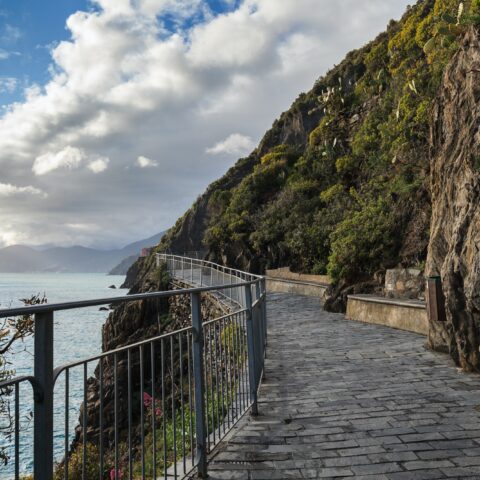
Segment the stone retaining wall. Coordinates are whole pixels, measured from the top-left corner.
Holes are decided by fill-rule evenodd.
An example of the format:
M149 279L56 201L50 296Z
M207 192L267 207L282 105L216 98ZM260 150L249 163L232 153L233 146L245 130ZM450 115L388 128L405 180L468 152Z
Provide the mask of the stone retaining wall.
M308 296L319 297L322 304L324 303L328 286L313 283L303 282L299 282L291 280L285 280L267 277L266 284L267 292L272 293L291 293Z
M348 319L367 323L383 325L424 335L428 334L428 322L426 306L424 302L412 300L396 300L368 295L349 295L348 299L346 317Z
M331 284L330 278L326 275L316 275L296 273L290 271L290 267L278 268L280 269L270 270L266 270L266 276L270 278L278 279L283 280L290 280L298 282L304 282L318 284L325 286Z

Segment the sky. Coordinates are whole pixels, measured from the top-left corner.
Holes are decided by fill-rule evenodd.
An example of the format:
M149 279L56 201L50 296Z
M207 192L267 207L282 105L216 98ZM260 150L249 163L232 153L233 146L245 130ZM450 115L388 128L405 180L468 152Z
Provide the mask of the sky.
M397 0L0 0L0 246L23 244L81 245L102 248L117 247L168 229L212 181L221 176L239 158L250 153L273 122L304 91L309 91L316 79L340 61L349 50L360 47L385 29L390 19L399 19L410 2Z

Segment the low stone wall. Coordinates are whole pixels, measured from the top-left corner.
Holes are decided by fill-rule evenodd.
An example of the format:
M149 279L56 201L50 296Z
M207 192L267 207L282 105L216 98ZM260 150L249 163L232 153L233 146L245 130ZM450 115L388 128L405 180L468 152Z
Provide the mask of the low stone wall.
M359 321L367 323L383 325L424 335L428 334L428 322L426 306L424 302L413 300L398 300L368 295L349 295L348 299L346 317L351 320Z
M267 270L266 275L268 278L284 280L290 280L298 282L304 282L323 285L323 286L327 286L331 284L330 278L326 275L316 275L295 273L291 272L289 267L286 267L273 270Z
M274 293L291 293L308 296L319 297L322 304L324 303L328 286L314 283L302 282L266 277L266 284L267 292Z

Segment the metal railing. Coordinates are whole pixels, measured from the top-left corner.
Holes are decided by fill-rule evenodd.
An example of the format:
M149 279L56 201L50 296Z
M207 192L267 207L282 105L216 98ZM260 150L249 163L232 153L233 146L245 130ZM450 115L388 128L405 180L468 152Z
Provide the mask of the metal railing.
M33 387L33 473L35 480L68 479L183 478L196 467L199 477L207 477L207 455L248 409L257 414L257 392L263 371L266 342L266 295L264 278L205 261L166 254L157 254L157 263L165 262L171 277L186 284L187 288L109 298L0 310L0 318L34 314L34 374L28 377L18 377L0 384L0 394L8 396L13 402L14 479L20 478L19 419L20 385L28 381ZM53 362L54 315L56 311L141 301L145 302L182 295L190 302L191 324L185 328L154 336L126 346L55 368ZM63 384L62 396L64 421L62 458L56 463L54 456L54 389L61 377ZM82 378L83 400L77 429L71 432L70 381L75 371ZM209 294L221 303L227 313L215 319L202 319L202 294Z

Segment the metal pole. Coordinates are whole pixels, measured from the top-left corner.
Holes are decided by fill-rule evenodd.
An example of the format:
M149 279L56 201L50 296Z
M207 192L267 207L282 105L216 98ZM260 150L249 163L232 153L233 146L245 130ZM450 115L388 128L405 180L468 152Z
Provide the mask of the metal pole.
M264 333L265 338L264 339L265 343L265 347L267 343L267 322L266 301L266 279L262 278L261 282L262 288L262 296L263 296L261 304L262 306L262 317ZM265 351L265 355L266 357L266 353Z
M54 312L35 314L34 331L34 375L42 393L41 398L35 399L34 410L34 474L35 480L51 480L53 475L53 341L54 335L53 326Z
M255 373L256 369L255 360L254 333L252 303L251 285L244 286L245 298L245 302L247 326L248 359L249 375L250 393L251 403L252 401L251 413L254 417L258 415L257 395L256 377Z
M205 390L203 366L203 331L201 313L201 302L200 293L191 293L191 308L193 336L193 358L194 380L195 402L196 443L197 471L199 478L207 478L206 437L204 392L205 394Z
M265 327L263 315L264 314L263 307L262 286L259 279L255 284L256 295L256 299L258 302L258 327L257 327L259 331L256 333L260 335L259 347L260 345L260 350L258 354L257 360L260 364L263 363L265 347L265 333L264 329Z

